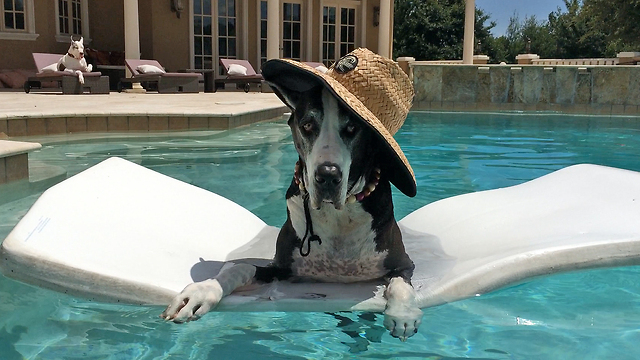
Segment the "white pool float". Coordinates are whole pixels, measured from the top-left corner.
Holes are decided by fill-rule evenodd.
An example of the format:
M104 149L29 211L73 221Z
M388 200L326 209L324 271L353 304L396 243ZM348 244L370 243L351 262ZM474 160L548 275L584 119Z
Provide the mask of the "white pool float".
M278 229L267 225L246 209L218 195L174 179L119 158L111 158L47 190L2 243L0 267L6 276L39 286L99 301L164 305L188 284L215 275L225 261L240 259L265 264L274 254ZM593 165L575 165L517 186L456 196L424 206L399 221L407 251L416 265L413 281L423 308L482 294L536 276L587 268L640 264L640 173ZM331 311L352 310L383 311L385 303L376 282L356 284L292 283L280 281L233 294L223 299L216 310L225 311Z

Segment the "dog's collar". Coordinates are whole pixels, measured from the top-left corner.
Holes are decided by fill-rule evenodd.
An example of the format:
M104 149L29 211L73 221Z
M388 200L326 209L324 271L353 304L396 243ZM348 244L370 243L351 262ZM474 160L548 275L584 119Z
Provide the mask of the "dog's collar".
M375 168L373 172L372 177L368 183L366 184L361 192L347 196L346 203L361 202L373 192L376 188L379 182L381 174L381 170L379 168ZM300 161L297 161L295 166L294 175L294 180L296 184L299 188L302 193L306 192L306 187L301 179L300 166Z
M75 59L75 58L72 54L68 52L67 55L68 56Z

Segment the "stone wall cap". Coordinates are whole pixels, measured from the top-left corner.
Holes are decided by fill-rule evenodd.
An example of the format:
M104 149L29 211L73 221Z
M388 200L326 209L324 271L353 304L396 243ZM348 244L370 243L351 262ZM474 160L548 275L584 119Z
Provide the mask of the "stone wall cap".
M540 57L539 55L535 54L520 54L516 56L516 60L525 59L539 59Z
M32 151L39 150L42 146L41 144L37 143L6 140L0 140L0 157L5 157L27 153Z

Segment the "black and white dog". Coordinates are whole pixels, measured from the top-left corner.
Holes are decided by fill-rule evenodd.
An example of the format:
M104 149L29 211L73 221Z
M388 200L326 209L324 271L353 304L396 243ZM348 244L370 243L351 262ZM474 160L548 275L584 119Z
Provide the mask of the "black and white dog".
M92 72L92 65L87 63L84 54L83 36L77 42L71 36L71 43L67 53L68 54L63 55L56 65L56 71L66 71L75 73L80 83L84 84L84 79L83 72Z
M236 288L252 282L269 282L275 279L349 283L384 278L388 280L384 295L387 301L384 323L392 336L405 340L416 333L422 317L411 282L414 265L405 251L400 230L394 218L392 198L384 141L343 103L335 93L320 84L311 83L302 91L291 89L281 82L277 71L271 71L268 62L263 68L263 75L278 95L293 111L288 122L299 158L294 177L286 195L288 217L277 238L275 258L271 266L262 268L246 264L236 264L213 279L189 285L173 301L161 316L167 320L182 322L198 319ZM296 78L294 73L285 82L310 82L305 78Z

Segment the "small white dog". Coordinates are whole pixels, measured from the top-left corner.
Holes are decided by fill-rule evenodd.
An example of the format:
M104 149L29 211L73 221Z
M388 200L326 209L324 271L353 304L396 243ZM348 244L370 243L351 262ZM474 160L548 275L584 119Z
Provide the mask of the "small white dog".
M79 41L74 41L73 37L71 37L71 44L67 53L57 62L57 71L66 71L75 73L78 77L79 83L84 84L83 72L92 72L92 65L88 65L84 56L84 52L83 37L81 37Z

